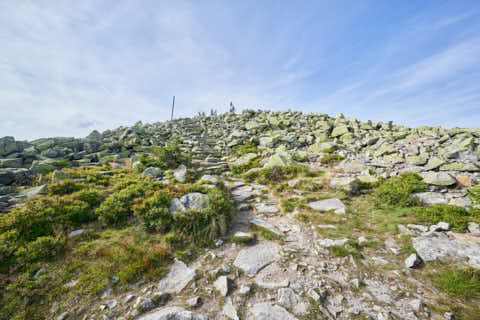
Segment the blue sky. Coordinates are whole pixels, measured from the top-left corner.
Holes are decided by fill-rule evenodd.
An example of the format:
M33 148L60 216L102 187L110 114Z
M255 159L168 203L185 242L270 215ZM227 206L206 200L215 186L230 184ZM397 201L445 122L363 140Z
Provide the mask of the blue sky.
M247 108L279 110L287 109L334 114L340 112L363 120L388 121L411 126L430 125L480 127L480 1L367 1L265 1L180 1L98 1L21 1L0 0L0 136L12 135L22 140L50 136L84 136L94 129L103 130L142 121L153 122L169 119L172 94L176 96L176 116L190 116L212 109L226 111L231 100L240 110Z

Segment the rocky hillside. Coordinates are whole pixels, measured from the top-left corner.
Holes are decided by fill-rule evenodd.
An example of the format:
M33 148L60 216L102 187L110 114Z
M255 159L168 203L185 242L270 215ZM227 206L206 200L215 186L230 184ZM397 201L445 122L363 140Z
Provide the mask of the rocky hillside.
M301 319L480 319L480 129L446 129L439 127L410 128L389 123L361 122L352 118L295 112L246 111L241 114L230 113L123 127L101 133L94 131L85 138L46 138L28 142L6 137L0 139L0 319Z

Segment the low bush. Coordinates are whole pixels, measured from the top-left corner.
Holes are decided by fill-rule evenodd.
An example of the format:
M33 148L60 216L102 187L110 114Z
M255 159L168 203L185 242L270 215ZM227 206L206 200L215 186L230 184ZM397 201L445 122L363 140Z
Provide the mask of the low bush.
M452 230L460 232L466 231L468 226L468 222L480 220L480 216L475 211L469 212L465 208L451 205L441 204L436 204L436 205L418 208L417 207L414 211L421 222L431 224L435 224L439 222L448 222L451 226Z
M426 191L428 190L428 184L425 183L420 176L414 173L405 173L398 177L394 177L389 180L380 179L378 187L374 190L374 203L377 208L382 208L394 206L399 207L410 207L418 204L418 200L411 197L411 193Z
M63 238L56 238L49 236L42 236L33 241L28 243L24 246L18 248L15 254L18 262L26 264L49 259L53 257L64 247L65 241Z
M48 190L49 194L54 195L63 195L70 194L74 192L78 191L84 188L86 186L83 184L77 183L70 179L66 179L58 183L48 185Z
M330 247L330 251L333 256L338 257L345 257L351 255L355 258L358 259L362 257L361 252L354 246L348 245L346 246L336 246Z
M159 232L165 232L169 230L173 219L168 210L172 197L169 193L163 190L155 191L152 195L140 200L137 204L133 206L133 211L135 216L143 228L150 232L156 231Z
M321 150L322 153L331 154L336 151L341 149L343 148L338 145L334 145L328 148L324 148L326 149Z

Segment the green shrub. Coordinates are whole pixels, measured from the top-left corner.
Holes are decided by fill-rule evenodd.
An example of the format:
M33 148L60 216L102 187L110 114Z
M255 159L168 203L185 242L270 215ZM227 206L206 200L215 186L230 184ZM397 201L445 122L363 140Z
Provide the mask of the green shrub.
M171 201L172 197L169 193L163 190L159 190L149 197L144 199L133 207L133 211L135 216L142 226L142 227L151 232L155 231L162 232L168 231L171 225L173 219L168 210L168 207Z
M21 263L31 263L46 260L54 257L63 246L65 242L63 239L57 239L50 236L42 236L44 237L39 237L34 241L30 242L24 246L20 247L15 253L17 260Z
M394 177L387 181L385 180L380 180L379 185L374 192L374 203L377 208L383 208L391 206L402 207L409 207L418 204L418 200L411 197L411 193L426 191L428 190L428 184L424 183L419 175L412 173L406 173L398 177Z
M466 299L469 298L475 298L480 297L480 271L472 268L466 269L448 269L441 271L435 275L434 282L437 288L445 292L454 297Z
M468 222L480 219L480 215L476 215L466 210L465 208L451 205L441 204L436 204L436 205L419 208L416 208L414 211L418 217L421 222L432 224L435 224L442 221L449 223L454 231L462 232L466 231L468 226Z
M54 195L63 195L70 194L74 192L78 191L84 188L86 186L83 184L77 183L70 179L66 179L58 183L52 184L51 183L48 187L49 194Z
M320 162L325 165L332 165L337 163L345 159L343 156L334 154L327 154L321 158Z
M85 190L87 189L85 189L80 191L76 192L71 195L71 198L75 200L79 200L84 202L88 204L90 208L94 208L100 205L102 201L103 201L105 197L104 193L98 190L94 189Z
M134 203L134 199L138 197L143 196L147 189L147 184L137 183L125 187L126 188L112 194L104 200L100 206L96 209L96 213L99 217L100 221L105 225L118 225L124 223L132 214L132 206Z

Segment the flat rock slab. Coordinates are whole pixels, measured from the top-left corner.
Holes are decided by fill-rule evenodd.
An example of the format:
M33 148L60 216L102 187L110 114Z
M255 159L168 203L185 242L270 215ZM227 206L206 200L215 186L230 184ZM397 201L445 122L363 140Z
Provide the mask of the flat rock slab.
M474 243L464 242L454 239L450 239L447 237L434 237L420 236L412 239L413 246L423 261L427 262L437 260L466 260L470 266L480 269L480 244Z
M279 306L266 303L260 303L253 305L248 311L247 319L250 320L299 320L283 308Z
M346 206L338 199L334 198L335 199L326 199L308 203L307 206L314 210L321 211L327 211L334 210L335 213L342 214L346 214L347 210Z
M190 281L194 280L196 274L196 270L192 268L188 268L186 264L179 260L175 259L174 263L171 268L168 274L164 278L160 280L158 287L159 291L172 292L178 293L182 291L186 287Z
M254 226L262 228L267 230L277 235L278 236L282 236L283 234L283 232L279 230L279 229L265 221L257 217L253 217L250 221L250 224L254 225Z
M250 277L254 276L262 269L266 266L275 261L279 259L279 249L277 244L269 242L263 243L241 250L238 254L234 262L234 266L241 269Z
M259 203L255 205L255 208L258 213L278 213L279 211L279 209L274 205L270 205L262 203Z
M191 312L179 307L167 307L146 315L140 317L139 320L208 320L208 317L197 313Z
M234 200L239 201L244 201L256 195L262 194L261 193L261 192L257 190L254 189L250 186L244 185L246 186L242 186L235 189L231 192L234 199Z
M416 198L421 202L427 205L443 204L447 204L448 202L442 193L432 192L423 192L419 193L416 193L412 195L412 196Z

